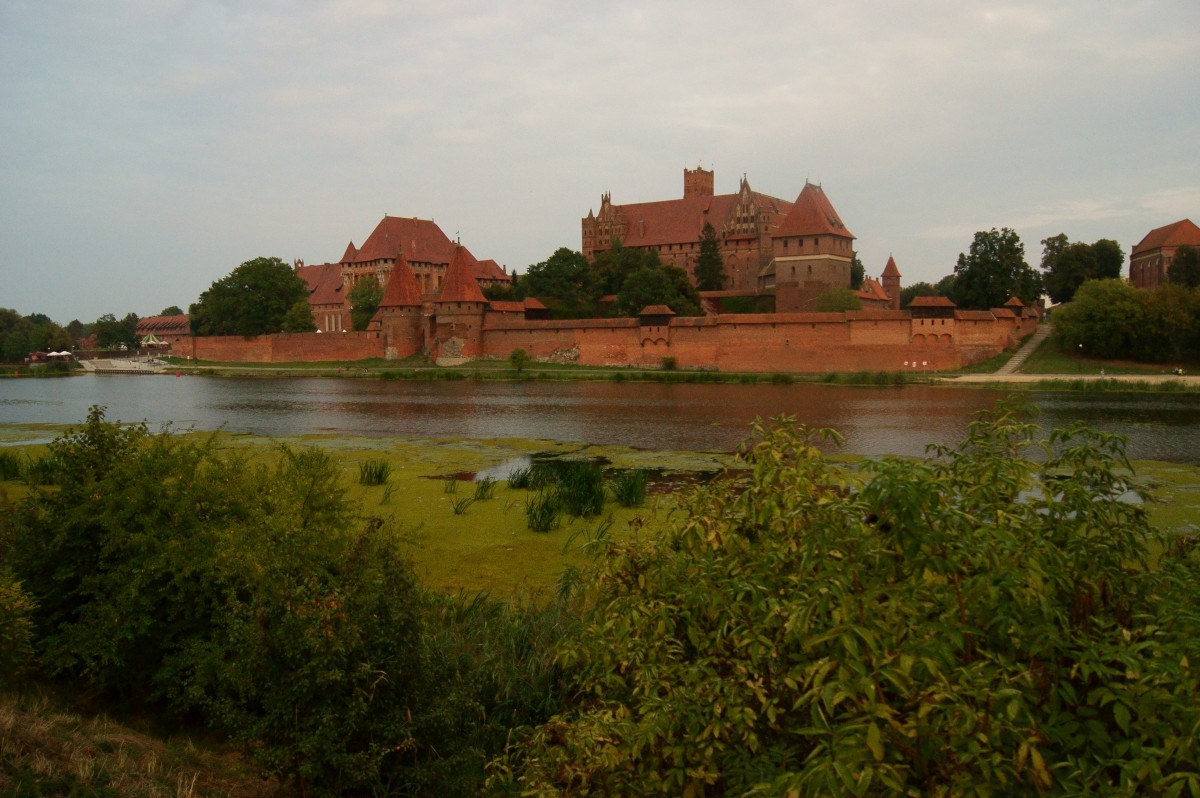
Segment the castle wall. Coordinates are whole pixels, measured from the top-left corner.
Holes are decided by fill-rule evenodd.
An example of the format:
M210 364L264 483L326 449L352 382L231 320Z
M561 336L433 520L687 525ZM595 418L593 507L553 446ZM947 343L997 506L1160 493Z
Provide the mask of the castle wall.
M273 362L312 362L342 360L350 361L383 356L383 342L376 332L347 332L343 333L284 333L251 337L231 336L208 336L191 338L190 354L194 359L230 362L268 363ZM179 349L173 349L173 354L186 354Z

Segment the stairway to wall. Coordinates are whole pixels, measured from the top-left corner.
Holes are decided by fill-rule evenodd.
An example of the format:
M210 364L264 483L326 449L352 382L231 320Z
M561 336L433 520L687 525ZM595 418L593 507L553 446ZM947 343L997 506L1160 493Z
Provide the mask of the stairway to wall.
M1051 332L1052 328L1050 322L1043 321L1034 333L1018 351L1008 360L1006 364L994 373L1000 375L1015 374L1029 356Z

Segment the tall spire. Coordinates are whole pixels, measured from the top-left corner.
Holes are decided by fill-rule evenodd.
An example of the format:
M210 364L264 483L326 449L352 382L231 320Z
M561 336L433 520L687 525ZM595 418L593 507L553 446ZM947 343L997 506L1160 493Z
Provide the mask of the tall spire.
M393 268L382 298L379 304L379 308L392 307L408 307L421 305L420 291L413 273L405 255L401 252Z
M436 302L470 302L487 303L481 291L474 275L470 257L465 248L457 244Z

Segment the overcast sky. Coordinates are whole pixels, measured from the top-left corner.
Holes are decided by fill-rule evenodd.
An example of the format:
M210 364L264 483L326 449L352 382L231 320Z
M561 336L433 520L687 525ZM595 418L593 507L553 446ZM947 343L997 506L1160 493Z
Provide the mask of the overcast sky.
M91 322L103 313L153 315L172 303L185 308L241 262L263 255L315 263L338 260L349 240L360 245L384 214L431 218L475 253L521 271L563 246L580 249L580 221L608 190L617 204L680 197L685 167L715 168L717 193L733 193L743 172L755 190L793 200L808 180L820 183L852 233L868 274L878 275L892 253L907 283L947 275L978 229L1013 226L1037 266L1042 239L1063 231L1072 240L1116 239L1127 252L1149 229L1189 217L1200 223L1200 1L1058 0L1037 3L911 2L553 2L238 0L0 0L0 306Z

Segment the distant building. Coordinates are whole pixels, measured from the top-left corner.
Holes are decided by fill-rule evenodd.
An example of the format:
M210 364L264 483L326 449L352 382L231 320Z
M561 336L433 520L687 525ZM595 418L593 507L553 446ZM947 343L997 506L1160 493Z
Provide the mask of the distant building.
M1184 246L1200 247L1200 228L1189 219L1184 219L1172 224L1152 230L1132 249L1130 260L1130 282L1135 286L1141 288L1153 288L1168 282L1170 266L1179 247Z
M431 296L437 293L446 277L457 247L434 221L415 218L385 216L359 249L351 241L338 262L310 265L297 260L294 270L309 286L309 301L318 330L325 332L338 332L351 329L348 294L353 285L367 275L374 276L385 289L399 258L404 257L422 295ZM483 287L512 284L513 277L493 259L479 260L464 249L466 261L478 283Z

